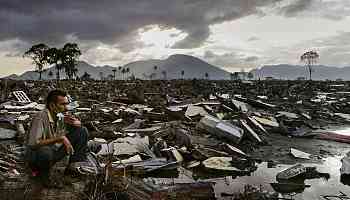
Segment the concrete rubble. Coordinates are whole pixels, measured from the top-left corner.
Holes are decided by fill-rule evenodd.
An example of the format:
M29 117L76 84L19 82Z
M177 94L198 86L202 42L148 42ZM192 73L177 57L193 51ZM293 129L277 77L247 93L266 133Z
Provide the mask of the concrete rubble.
M214 199L221 196L214 191L214 184L204 178L197 181L192 178L187 182L180 178L179 171L186 170L196 175L206 173L212 177L222 177L222 174L234 176L253 173L256 169L256 163L273 159L266 154L279 153L277 161L283 157L293 161L309 160L314 156L323 157L319 152L310 151L309 146L301 146L290 141L304 137L311 141L319 139L336 141L340 143L349 143L350 137L333 135L324 129L333 126L342 126L350 123L350 90L337 91L327 82L269 81L216 81L200 80L144 81L135 81L61 81L59 86L70 94L72 111L80 118L84 126L88 128L90 135L89 145L102 169L98 177L86 173L78 180L67 178L67 183L73 191L67 188L59 190L66 195L57 195L57 199L65 198L78 199L84 195L92 199L111 199L111 192L128 199ZM22 186L30 184L30 173L27 172L23 158L26 137L33 115L44 108L44 101L46 93L56 87L56 83L47 81L24 81L0 80L1 87L0 116L0 180L0 190L10 195L26 189ZM279 183L270 183L277 193L285 188L293 187L303 191L308 185L288 181L295 176L307 173L312 170L299 164L278 174L276 179L283 180ZM234 199L240 195L255 194L265 195L263 199L276 198L275 194L269 194L253 188L245 188L251 192L239 194L226 194ZM349 175L348 158L344 158L341 173ZM277 147L276 138L290 143L281 143L279 152L275 151ZM18 187L6 184L18 180ZM58 174L61 168L55 167Z

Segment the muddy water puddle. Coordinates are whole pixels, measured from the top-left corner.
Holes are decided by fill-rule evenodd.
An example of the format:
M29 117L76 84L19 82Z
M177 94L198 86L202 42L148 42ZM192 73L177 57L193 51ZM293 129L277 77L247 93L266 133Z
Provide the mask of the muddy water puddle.
M326 174L330 174L328 178L321 178L307 179L302 182L310 187L293 191L293 192L281 194L279 197L295 199L324 199L321 195L339 195L340 191L344 193L350 198L350 186L343 184L340 179L341 157L327 157L322 164L306 163L302 165L309 167L313 166L316 167L318 172ZM274 190L270 184L271 183L277 183L276 176L278 173L294 165L278 165L273 168L268 168L268 163L264 162L257 165L257 170L248 175L235 177L236 176L227 176L215 178L207 178L203 179L199 177L194 178L198 180L215 182L214 190L218 199L231 199L227 194L243 191L245 185L248 184L261 187L264 190L273 192ZM300 185L300 182L296 183Z
M293 196L294 199L321 199L320 196L321 195L339 194L339 190L346 193L350 196L350 187L341 183L340 180L340 172L339 170L341 166L340 158L332 157L327 158L323 164L303 164L306 166L316 166L318 171L322 173L329 173L330 177L328 180L324 178L318 178L305 180L305 184L310 186L309 188L305 188L301 193L291 194L284 194L283 197L289 197ZM215 189L217 194L233 192L231 191L234 190L236 191L241 190L242 191L245 184L257 185L261 185L262 188L269 191L274 191L270 183L276 182L276 174L281 171L292 166L290 165L279 165L274 168L267 168L267 163L262 163L258 165L258 169L249 176L240 177L226 181L220 181L216 184Z

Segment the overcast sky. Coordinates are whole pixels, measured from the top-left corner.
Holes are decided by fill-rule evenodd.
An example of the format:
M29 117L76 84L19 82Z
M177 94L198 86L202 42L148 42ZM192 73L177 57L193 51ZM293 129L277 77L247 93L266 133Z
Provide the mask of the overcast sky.
M82 51L81 59L93 65L109 65L116 66L123 65L136 60L153 59L164 59L173 54L186 54L198 57L210 63L230 71L239 71L243 68L249 69L268 64L301 64L299 58L302 53L309 50L317 50L320 55L319 64L334 66L350 66L350 0L97 0L62 0L58 1L42 0L0 0L0 77L14 73L20 74L25 71L34 69L30 60L25 59L21 56L31 45L43 42L51 46L62 47L65 42L77 42Z

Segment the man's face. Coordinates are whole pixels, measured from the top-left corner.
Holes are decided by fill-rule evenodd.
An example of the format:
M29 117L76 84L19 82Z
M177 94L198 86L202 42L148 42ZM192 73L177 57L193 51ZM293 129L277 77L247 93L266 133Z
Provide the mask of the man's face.
M67 107L69 103L68 100L68 98L63 96L57 96L56 103L56 110L57 108L56 112L58 113L62 112L66 112L68 110Z

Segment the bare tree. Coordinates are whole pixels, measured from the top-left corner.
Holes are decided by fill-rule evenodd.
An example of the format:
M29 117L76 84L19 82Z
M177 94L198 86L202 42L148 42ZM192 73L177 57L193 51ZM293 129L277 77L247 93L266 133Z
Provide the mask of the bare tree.
M303 53L300 58L301 61L304 62L307 67L309 71L309 80L312 80L312 66L316 63L319 58L319 54L315 51L310 51Z

